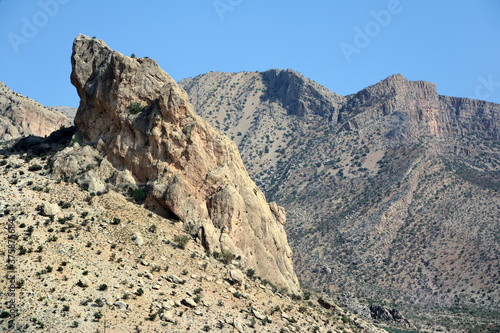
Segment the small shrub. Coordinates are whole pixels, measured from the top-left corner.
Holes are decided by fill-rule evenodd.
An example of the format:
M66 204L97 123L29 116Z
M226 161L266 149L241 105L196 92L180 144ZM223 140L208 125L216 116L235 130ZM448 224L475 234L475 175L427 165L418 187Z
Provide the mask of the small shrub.
M141 112L143 107L142 107L141 103L137 102L132 102L128 107L129 111L133 114L137 114L137 113Z
M24 279L20 279L22 280L18 280L16 283L16 288L18 289L22 288L22 287L24 284Z
M27 252L27 250L22 244L19 248L19 255L25 255Z
M223 261L225 264L229 264L235 259L235 255L231 252L223 249L221 252L221 256Z
M85 300L80 302L80 305L85 306L87 306L92 300L93 299L88 298Z
M250 268L248 270L247 268L246 274L249 278L253 278L255 274L255 270Z
M146 194L143 189L135 189L130 192L130 197L137 203L142 203L146 198Z
M175 242L177 247L181 249L185 249L187 244L189 241L189 237L185 235L179 236L181 235L177 235L175 236L174 237L174 242Z
M105 284L101 284L98 289L100 291L104 291L108 289L108 286Z
M29 166L28 170L31 171L38 171L44 168L40 165L38 164L34 164L30 166Z
M95 321L99 321L103 316L101 312L99 311L94 313L94 318L97 320Z

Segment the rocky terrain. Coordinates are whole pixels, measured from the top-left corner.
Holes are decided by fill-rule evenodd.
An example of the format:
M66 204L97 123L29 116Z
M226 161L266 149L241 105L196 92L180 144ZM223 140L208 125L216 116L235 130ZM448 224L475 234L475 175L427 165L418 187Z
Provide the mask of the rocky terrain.
M371 321L391 332L435 331L497 332L499 328L500 218L500 104L438 95L433 83L409 81L397 74L353 95L341 96L291 70L231 73L212 72L179 82L179 86L149 58L129 58L111 49L102 41L79 35L73 46L71 80L82 99L72 127L67 122L50 129L44 127L56 113L4 87L1 94L5 128L0 161L0 225L3 230L16 230L16 262L6 264L7 272L15 272L15 281L2 276L0 318L3 331L92 332L234 331L243 332L381 332ZM8 290L14 283L17 296L16 327L9 327ZM0 251L6 259L11 245L1 242ZM31 132L34 123L43 125L43 133ZM315 291L301 291L295 271L303 287L311 287ZM39 136L13 140L31 133ZM31 101L36 107L22 106L25 101Z
M111 49L102 41L79 35L74 42L72 60L72 81L82 99L75 120L75 126L55 131L45 138L31 136L5 144L0 154L0 221L5 241L0 243L0 252L6 259L5 274L0 279L1 290L0 323L1 331L24 332L182 332L188 331L258 332L385 332L359 316L337 306L329 296L300 290L291 262L291 254L283 227L285 220L285 210L273 203L268 204L263 194L248 176L233 142L206 123L194 113L185 93L153 60L129 58ZM373 310L377 320L408 322L397 311L380 307Z
M17 319L15 327L9 327L9 312L5 305L9 300L6 292L11 282L3 273L1 279L0 332L203 332L383 332L358 316L323 300L318 304L319 295L299 292L293 295L256 274L254 269L243 265L241 258L222 257L216 252L208 252L198 239L186 232L182 222L166 219L146 209L132 198L110 190L105 194L96 196L75 184L52 178L50 172L50 156L35 156L28 153L8 153L0 158L0 225L4 231L8 223L14 223L16 236L16 261L13 267L6 267L9 273L15 275ZM7 242L0 242L0 251L4 259L8 255Z
M353 95L340 96L291 70L271 70L264 72L219 73L213 72L178 82L188 93L197 112L213 125L223 131L237 143L248 171L269 199L285 207L288 218L286 228L294 255L294 264L301 283L332 294L359 312L366 312L372 302L403 308L422 327L439 327L443 330L485 331L498 329L500 297L498 285L500 245L500 105L471 99L440 96L432 83L408 81L401 75L394 75Z
M70 121L66 116L59 112L43 106L37 102L11 90L2 82L0 82L0 142L8 141L14 139L30 135L34 135L43 137L48 135L61 127L66 127L70 126Z

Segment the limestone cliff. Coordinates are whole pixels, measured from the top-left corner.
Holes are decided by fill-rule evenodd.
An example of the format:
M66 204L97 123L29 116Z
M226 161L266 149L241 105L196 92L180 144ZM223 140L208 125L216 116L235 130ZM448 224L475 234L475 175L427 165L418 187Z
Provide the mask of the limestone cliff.
M43 137L60 128L61 126L66 127L70 126L70 122L66 116L59 112L52 110L43 106L37 102L15 92L10 89L2 82L0 82L0 141L6 141L29 135L34 135Z
M195 114L186 94L167 73L162 70L154 60L146 58L130 58L110 49L103 41L79 35L73 45L71 81L77 89L81 102L74 122L77 129L77 135L84 146L75 145L58 154L53 164L53 173L59 177L70 177L78 174L78 181L98 191L104 191L103 180L118 186L142 187L147 193L146 206L150 209L170 217L179 218L193 235L197 235L209 250L227 250L241 256L246 265L255 269L256 273L278 285L295 292L300 288L293 269L291 258L292 254L284 229L285 215L284 209L273 203L268 204L264 195L249 177L234 143ZM87 164L88 170L81 170Z

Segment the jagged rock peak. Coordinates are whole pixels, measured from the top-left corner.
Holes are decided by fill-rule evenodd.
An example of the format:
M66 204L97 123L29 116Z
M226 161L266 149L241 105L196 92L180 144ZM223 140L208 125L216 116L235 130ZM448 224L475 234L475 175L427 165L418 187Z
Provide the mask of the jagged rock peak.
M246 266L254 268L257 274L276 284L295 292L299 290L299 284L294 272L291 258L292 254L283 226L286 220L284 209L273 203L268 204L264 195L248 175L235 144L196 115L184 90L151 59L127 57L111 49L102 41L80 35L75 39L73 47L71 79L81 99L75 122L77 133L85 143L94 143L99 155L89 150L89 145L79 148L69 148L60 154L52 166L56 176L68 177L75 173L75 165L84 164L77 161L84 157L96 166L89 171L83 171L79 181L89 187L102 188L102 179L116 186L142 187L147 192L146 207L166 216L179 218L190 233L199 237L206 248L212 251L228 250L241 257Z

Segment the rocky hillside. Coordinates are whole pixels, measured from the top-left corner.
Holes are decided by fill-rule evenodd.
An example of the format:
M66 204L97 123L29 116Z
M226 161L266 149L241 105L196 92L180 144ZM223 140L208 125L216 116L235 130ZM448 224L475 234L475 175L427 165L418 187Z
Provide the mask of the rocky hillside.
M31 152L18 153L8 150L1 151L0 164L0 224L3 240L7 239L6 226L10 227L15 254L10 253L7 241L0 242L0 255L5 261L8 254L16 259L14 263L4 263L0 283L0 332L121 332L304 332L384 332L356 315L322 299L317 295L299 293L292 295L255 273L254 269L244 265L241 258L220 257L206 250L199 239L191 237L178 220L167 220L136 203L134 199L111 190L100 196L84 191L76 184L54 179L50 173L52 153L42 156L34 156ZM15 295L14 308L17 316L14 320L8 307L13 298L7 293L11 286Z
M59 112L63 114L69 119L72 124L77 112L77 108L61 106L52 106L48 109Z
M0 142L14 139L30 135L34 135L43 137L47 136L52 132L62 127L70 126L70 122L66 116L59 112L43 106L37 102L19 94L11 90L2 82L0 82Z
M250 174L268 197L286 208L288 216L287 230L294 253L294 263L299 277L304 284L340 295L348 291L363 301L374 301L430 309L428 315L419 310L419 322L430 326L440 324L449 328L485 329L498 314L500 295L497 285L500 268L500 158L500 105L471 99L440 96L432 83L409 81L400 75L394 75L353 95L340 96L292 71L271 70L266 72L219 73L213 72L181 81L197 111L209 122L232 137L238 145ZM473 311L475 316L485 319L483 323L466 322ZM434 306L445 310L445 317L436 319Z

